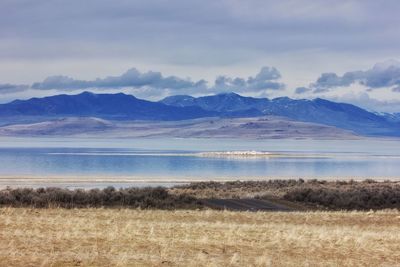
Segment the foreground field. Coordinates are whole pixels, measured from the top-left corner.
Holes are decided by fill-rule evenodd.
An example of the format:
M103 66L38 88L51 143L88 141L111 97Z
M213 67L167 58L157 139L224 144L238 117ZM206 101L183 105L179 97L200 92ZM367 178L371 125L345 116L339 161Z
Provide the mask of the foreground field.
M280 266L318 265L339 266L400 266L400 211L359 212L300 212L282 213L278 212L262 213L215 211L208 210L200 211L177 211L114 209L49 209L4 208L0 210L0 263L5 266L168 266Z

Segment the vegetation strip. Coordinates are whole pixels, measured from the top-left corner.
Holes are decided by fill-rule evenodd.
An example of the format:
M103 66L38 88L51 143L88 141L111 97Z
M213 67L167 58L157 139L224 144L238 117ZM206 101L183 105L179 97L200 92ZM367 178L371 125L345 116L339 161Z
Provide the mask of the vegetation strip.
M27 188L7 189L0 191L0 205L18 207L28 207L47 208L51 207L74 208L97 207L124 207L148 209L192 209L202 207L202 204L195 198L185 194L175 195L171 194L164 188L159 187L153 188L135 188L117 189L109 187L102 190L98 189L85 190L81 189L71 190L59 188L51 188L41 188L35 189Z
M358 181L324 181L299 179L294 180L243 181L229 182L200 182L166 188L158 187L136 188L125 188L117 189L110 187L101 190L97 189L85 190L81 189L71 190L51 187L34 189L28 188L8 188L0 191L0 206L48 208L51 207L74 208L99 207L123 207L147 209L202 209L206 207L213 209L225 209L241 211L279 211L302 210L359 210L400 209L400 182L394 181L377 182L372 180Z

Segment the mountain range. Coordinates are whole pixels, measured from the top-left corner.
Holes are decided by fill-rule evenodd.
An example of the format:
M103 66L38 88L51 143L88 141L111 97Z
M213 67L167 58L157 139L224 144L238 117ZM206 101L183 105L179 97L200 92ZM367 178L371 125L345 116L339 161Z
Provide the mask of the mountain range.
M177 107L184 107L197 106L209 111L216 111L225 116L240 114L240 116L253 116L270 115L286 117L298 121L316 123L333 126L344 129L353 131L362 135L400 136L400 123L392 116L390 119L388 115L382 116L368 111L351 104L342 103L338 103L319 98L313 100L303 99L297 100L286 97L282 97L273 99L262 98L244 97L234 93L223 94L196 98L184 95L180 96L173 96L165 98L160 102Z
M318 98L313 100L301 99L291 99L287 97L282 97L273 99L246 97L233 93L227 93L201 97L195 97L184 95L171 96L156 102L139 99L131 95L121 93L113 94L96 94L87 92L75 95L61 95L23 100L16 100L9 103L0 105L0 117L3 125L9 124L38 122L46 120L73 117L94 117L108 120L127 121L143 120L152 121L177 121L201 118L217 117L222 118L247 118L267 116L277 116L294 121L312 123L330 126L350 131L358 135L375 136L400 136L400 122L398 114L380 114L371 112L350 104L334 102Z
M112 94L96 94L88 92L84 92L77 95L58 95L40 98L32 98L28 100L16 100L9 103L0 105L0 116L7 117L12 116L16 117L25 116L47 116L52 117L67 116L88 116L112 119L157 120L180 120L205 117L213 116L217 114L211 111L207 111L197 106L179 107L171 106L161 103L148 101L137 98L131 95L127 95L122 93Z

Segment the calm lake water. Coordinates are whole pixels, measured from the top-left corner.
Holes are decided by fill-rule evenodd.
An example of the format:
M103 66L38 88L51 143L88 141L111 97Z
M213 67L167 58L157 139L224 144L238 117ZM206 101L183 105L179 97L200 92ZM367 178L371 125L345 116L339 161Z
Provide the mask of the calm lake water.
M248 140L194 139L125 139L45 138L0 138L0 177L46 177L57 176L94 177L107 177L112 180L121 177L130 177L130 179L169 179L174 180L207 179L232 179L239 178L243 179L268 178L350 178L400 178L400 141L386 140L319 141L313 140ZM238 151L240 150L253 150L282 153L283 156L275 158L222 158L198 157L192 153L211 151Z

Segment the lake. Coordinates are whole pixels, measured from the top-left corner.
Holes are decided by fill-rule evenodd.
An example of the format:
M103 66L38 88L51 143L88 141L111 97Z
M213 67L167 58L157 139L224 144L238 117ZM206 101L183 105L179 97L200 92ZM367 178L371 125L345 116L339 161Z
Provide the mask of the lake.
M74 138L10 138L0 137L1 185L5 186L10 183L31 184L29 178L69 178L68 185L73 186L72 180L79 180L85 178L81 186L89 186L93 183L101 181L102 185L127 185L134 181L145 186L149 181L158 184L195 180L215 180L281 178L322 178L327 179L350 178L359 179L363 178L396 179L400 177L400 142L396 140L382 140L376 139L366 140L240 140L218 139L114 139ZM280 157L266 158L198 157L195 153L214 151L245 151L251 150L281 153Z

